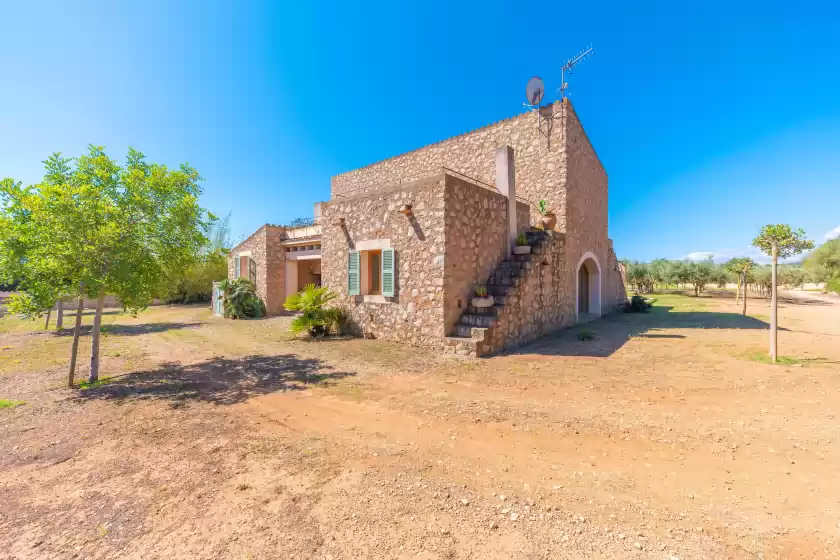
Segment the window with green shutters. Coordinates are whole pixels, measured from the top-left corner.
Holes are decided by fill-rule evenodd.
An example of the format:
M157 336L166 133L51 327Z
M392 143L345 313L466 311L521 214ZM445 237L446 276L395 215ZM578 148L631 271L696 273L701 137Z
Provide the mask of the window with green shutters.
M355 250L351 250L348 254L348 294L352 296L360 294L360 256L359 252Z
M395 254L394 249L382 249L382 278L381 285L382 295L388 297L393 297L395 294Z

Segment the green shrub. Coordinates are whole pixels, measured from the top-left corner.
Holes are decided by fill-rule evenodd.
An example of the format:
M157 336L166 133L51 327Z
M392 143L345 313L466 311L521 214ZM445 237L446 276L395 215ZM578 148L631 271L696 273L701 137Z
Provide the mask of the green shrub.
M525 246L529 245L529 243L527 237L524 233L521 233L516 236L515 242L517 246Z
M290 324L290 331L294 334L308 333L312 337L320 337L331 333L340 334L343 326L346 321L346 313L343 309L335 307L327 307L326 304L337 297L335 293L331 292L327 287L318 287L313 284L308 284L299 292L289 297L283 306L288 310L301 312Z
M637 295L632 296L631 300L624 305L623 310L629 313L643 312L647 312L652 306L645 298L637 294Z
M583 329L578 332L576 336L579 341L589 341L595 339L595 333L588 329Z
M221 251L214 251L201 256L198 262L184 269L171 270L167 272L166 284L160 291L160 298L169 303L190 303L210 301L212 297L212 286L213 282L226 277L228 273L227 256Z
M265 306L262 300L257 296L254 285L248 280L244 278L238 278L234 280L226 280L221 283L220 287L223 293L223 298L224 316L227 318L237 319L246 318L257 318L264 317L266 313Z

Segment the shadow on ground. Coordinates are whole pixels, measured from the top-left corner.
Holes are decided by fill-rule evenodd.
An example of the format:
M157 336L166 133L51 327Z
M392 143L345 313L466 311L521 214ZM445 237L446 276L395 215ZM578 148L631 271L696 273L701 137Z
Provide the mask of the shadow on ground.
M549 335L529 345L510 352L510 354L536 354L545 355L607 357L611 355L634 337L653 339L685 339L685 334L650 332L662 329L742 329L765 330L769 328L769 324L756 318L735 313L700 311L676 312L669 306L655 306L647 313L617 313L589 323ZM588 330L595 334L594 340L578 340L578 334L583 330Z
M204 324L200 322L161 322L159 323L148 323L133 325L110 324L101 326L103 334L121 336L129 336L164 332L172 330L196 328ZM72 327L67 327L53 332L54 336L72 336L74 331ZM92 329L92 325L83 325L80 332L85 335L90 333Z
M290 353L273 356L255 355L237 359L218 358L189 365L173 364L163 364L156 369L131 373L120 377L107 379L95 386L82 388L76 398L80 400L102 399L111 400L140 399L159 399L181 404L191 401L200 401L223 405L237 404L256 396L277 392L302 390L313 385L327 385L349 376L355 376L353 372L336 371L333 367L318 359L301 358Z

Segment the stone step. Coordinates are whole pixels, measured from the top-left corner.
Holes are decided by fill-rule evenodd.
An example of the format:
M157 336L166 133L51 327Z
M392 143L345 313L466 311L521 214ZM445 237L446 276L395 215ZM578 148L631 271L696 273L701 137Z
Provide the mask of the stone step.
M495 304L491 307L487 307L477 308L469 304L467 307L466 313L473 314L490 316L494 317L498 317L502 309L504 304L499 302L500 299L504 299L504 296L494 297Z
M473 327L491 327L495 323L496 317L491 315L478 314L464 313L461 317L459 325L467 325Z
M468 357L478 357L479 352L478 351L481 341L470 338L458 337L444 337L443 349L445 353Z
M456 324L452 336L457 337L468 338L472 338L472 326L468 325Z
M498 296L506 296L511 294L516 291L516 286L494 285L489 285L488 290L495 298Z

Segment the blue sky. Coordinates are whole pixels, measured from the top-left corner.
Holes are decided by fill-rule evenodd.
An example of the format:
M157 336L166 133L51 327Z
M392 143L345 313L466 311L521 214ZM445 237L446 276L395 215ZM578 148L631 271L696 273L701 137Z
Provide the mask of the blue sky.
M745 252L761 224L783 222L803 228L819 243L840 223L840 7L828 2L703 2L692 8L681 2L607 3L421 2L196 2L0 2L0 174L33 183L39 179L42 160L54 150L77 156L89 143L102 144L120 159L129 145L170 166L187 161L205 176L203 205L220 215L231 211L235 236L245 236L265 222L280 223L311 214L313 201L328 199L330 176L520 113L525 83L533 75L540 75L551 90L559 86L559 65L589 43L596 54L569 79L571 98L610 177L610 231L620 258L647 259L710 252L722 257Z

